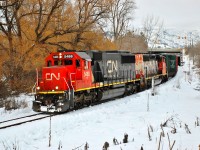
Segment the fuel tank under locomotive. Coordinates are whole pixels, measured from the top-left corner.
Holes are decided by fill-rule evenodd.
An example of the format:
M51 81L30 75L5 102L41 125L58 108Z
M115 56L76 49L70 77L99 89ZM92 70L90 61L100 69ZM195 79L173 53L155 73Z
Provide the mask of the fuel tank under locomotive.
M125 85L121 85L119 86L112 86L109 88L102 90L100 90L96 93L98 94L97 96L99 100L104 100L108 99L113 98L124 95L126 90Z

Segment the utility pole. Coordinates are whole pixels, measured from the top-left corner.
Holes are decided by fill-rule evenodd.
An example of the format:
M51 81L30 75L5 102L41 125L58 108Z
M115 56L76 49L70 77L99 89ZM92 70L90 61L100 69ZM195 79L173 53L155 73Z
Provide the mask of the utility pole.
M51 112L50 114L50 121L49 134L49 147L51 147Z

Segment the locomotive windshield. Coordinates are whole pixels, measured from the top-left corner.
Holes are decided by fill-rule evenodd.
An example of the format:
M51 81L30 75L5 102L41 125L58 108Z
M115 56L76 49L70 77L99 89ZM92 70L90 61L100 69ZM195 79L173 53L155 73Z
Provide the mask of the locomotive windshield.
M64 60L63 63L65 65L72 65L72 60Z
M56 66L62 66L60 65L64 66L68 66L73 64L73 60L71 59L65 59L61 60L54 60L53 62L50 60L47 61L47 67Z
M62 60L55 60L54 63L55 66L59 66L64 65L62 66L71 65L73 64L73 61L70 59L66 59Z

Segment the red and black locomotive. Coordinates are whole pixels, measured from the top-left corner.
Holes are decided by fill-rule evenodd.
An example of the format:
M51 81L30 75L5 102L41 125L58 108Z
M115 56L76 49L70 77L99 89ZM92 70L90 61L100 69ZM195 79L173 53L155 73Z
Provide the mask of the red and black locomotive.
M94 51L96 50L86 51L58 50L58 52L51 53L45 60L46 66L42 68L42 78L37 78L35 99L33 102L33 111L52 112L64 112L71 109L80 107L85 105L89 105L94 102L119 96L131 94L149 87L151 87L152 82L152 78L159 83L167 80L169 76L174 76L177 71L178 59L176 55L164 54L135 54L125 51Z

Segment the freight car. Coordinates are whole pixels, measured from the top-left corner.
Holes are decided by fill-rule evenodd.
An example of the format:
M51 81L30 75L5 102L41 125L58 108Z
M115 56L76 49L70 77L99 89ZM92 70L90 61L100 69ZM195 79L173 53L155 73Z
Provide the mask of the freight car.
M178 61L180 57L177 57L177 55L171 54L163 54L163 57L164 55L166 59L164 60L166 60L167 68L168 76L170 77L174 77L176 74L178 70L178 62L180 61Z
M46 66L42 68L42 76L40 79L37 75L35 100L33 102L33 111L52 112L64 112L74 108L78 108L84 105L89 105L94 102L114 97L128 95L145 89L151 86L152 78L158 83L167 80L169 76L174 76L172 66L172 58L174 61L174 57L166 55L154 54L133 54L127 51L94 51L96 50L86 51L60 50L57 52L51 53L45 60ZM177 66L177 63L173 64Z

